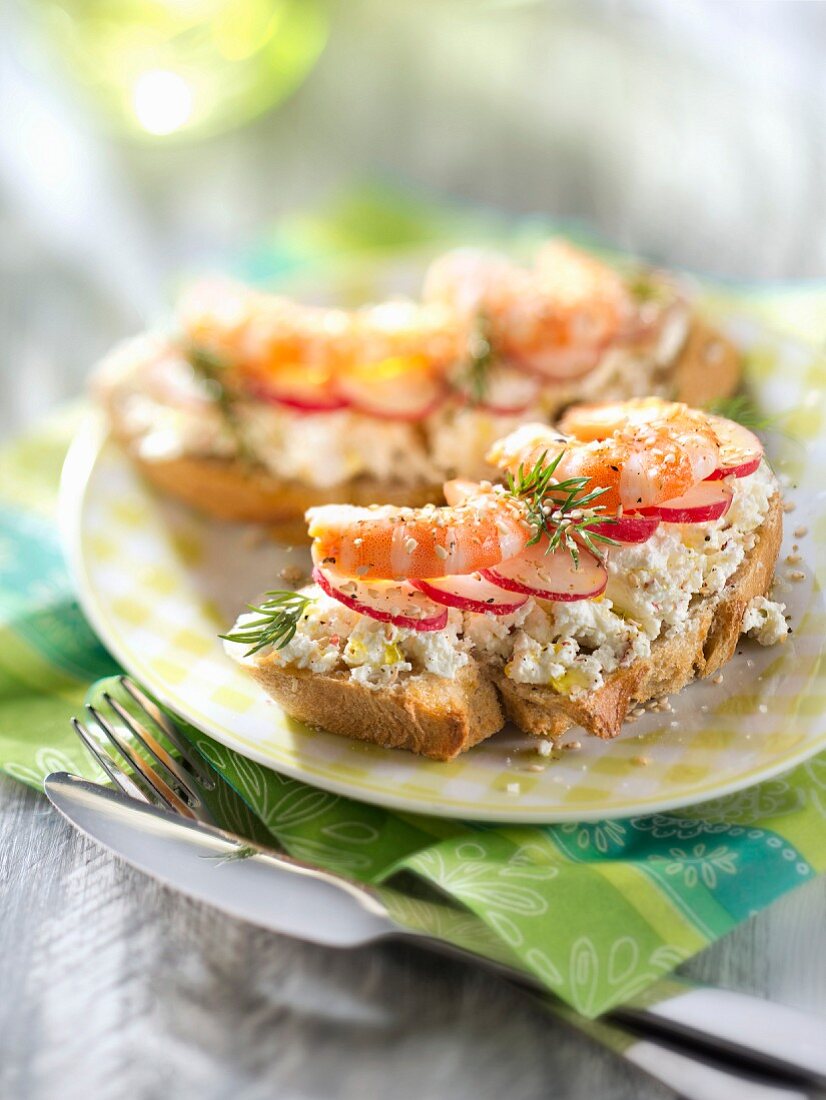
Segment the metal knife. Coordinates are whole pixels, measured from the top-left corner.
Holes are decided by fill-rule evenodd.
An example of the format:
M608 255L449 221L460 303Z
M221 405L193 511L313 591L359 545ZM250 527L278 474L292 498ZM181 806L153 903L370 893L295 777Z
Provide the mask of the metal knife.
M295 938L331 947L353 947L389 938L402 939L481 964L549 998L546 991L522 971L460 949L403 926L391 917L378 891L276 853L257 850L239 859L239 839L66 773L52 773L44 783L50 801L78 829L137 868L176 889L243 920ZM826 1020L744 994L666 981L662 1000L649 990L644 997L607 1015L617 1047L617 1028L646 1036L642 1041L625 1043L622 1055L663 1080L684 1096L779 1099L806 1095L781 1087L781 1083L826 1088ZM735 1075L702 1064L704 1084L699 1092L687 1092L686 1063L698 1066L697 1056L726 1060L737 1069ZM604 1020L588 1023L553 1000L550 1006L574 1025L592 1033L607 1026ZM710 1092L709 1074L730 1078L727 1092ZM677 1042L683 1051L668 1050L662 1045ZM761 1078L743 1080L744 1068ZM766 1084L766 1074L779 1082Z

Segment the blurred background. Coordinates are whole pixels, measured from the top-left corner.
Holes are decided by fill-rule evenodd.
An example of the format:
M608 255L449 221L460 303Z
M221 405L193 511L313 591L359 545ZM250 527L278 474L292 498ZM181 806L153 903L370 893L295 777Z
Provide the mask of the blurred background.
M826 3L776 0L463 0L4 0L0 19L0 433L18 427L79 389L91 364L113 341L162 318L181 272L220 267L239 255L254 255L285 226L303 225L305 237L349 218L375 246L405 238L398 210L408 204L482 211L483 216L539 215L583 226L597 238L664 263L735 280L792 280L826 275Z

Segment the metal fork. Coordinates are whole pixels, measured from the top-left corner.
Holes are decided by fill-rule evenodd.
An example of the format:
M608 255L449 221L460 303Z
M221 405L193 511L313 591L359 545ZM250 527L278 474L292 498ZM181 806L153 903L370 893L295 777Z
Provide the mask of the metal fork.
M706 1097L712 1084L719 1087L715 1095L771 1100L799 1100L803 1094L787 1088L790 1082L821 1086L826 1082L826 1061L817 1053L812 1066L810 1048L820 1046L820 1022L744 995L685 985L685 996L671 994L661 1004L621 1006L594 1026L556 1003L523 972L394 923L378 890L292 859L281 852L268 829L252 848L248 836L226 830L226 810L234 801L248 811L238 794L202 760L166 713L128 676L117 679L130 711L109 691L101 693L104 706L87 705L88 724L72 718L73 729L125 798L63 773L50 776L45 785L50 798L66 813L55 795L68 784L118 815L113 799L134 807L135 800L145 808L120 811L131 830L150 824L157 829L159 809L179 818L153 859L126 844L124 834L108 847L136 865L181 886L172 872L174 839L186 847L217 848L206 836L223 838L214 855L239 850L255 857L235 866L239 875L245 867L251 872L245 907L237 904L246 887L237 880L232 898L211 881L206 893L189 892L280 932L331 945L354 946L393 936L482 965L539 994L548 1009L619 1053L687 1097ZM316 882L320 894L297 899L290 912L290 882L295 876ZM325 915L330 931L326 939L307 933L307 906ZM753 1022L747 1027L736 1024L729 1039L723 1017L750 1015ZM752 1032L764 1011L772 1014L759 1042ZM245 813L243 832L255 834L257 821ZM699 998L709 998L708 1013L689 1007ZM801 1040L794 1055L784 1048L794 1034ZM175 748L174 757L153 732L153 726ZM689 1002L686 1018L672 1008L683 1000ZM221 793L221 819L209 806ZM637 1043L622 1037L629 1031L646 1037ZM777 1032L776 1043L769 1043L767 1031ZM353 924L352 902L361 911ZM115 756L104 748L101 740L115 750ZM182 874L187 863L176 864ZM668 1050L661 1043L678 1045Z
M88 727L75 718L71 720L75 732L115 785L128 797L158 805L189 820L218 827L219 823L203 794L216 790L217 783L169 718L130 677L121 676L118 680L120 686L138 709L160 729L179 755L180 761L171 755L155 735L147 722L137 720L108 690L101 695L103 700L115 718L116 723L98 707L88 703L85 709L95 727L137 774L132 775L104 749ZM159 767L152 767L138 750L138 745Z

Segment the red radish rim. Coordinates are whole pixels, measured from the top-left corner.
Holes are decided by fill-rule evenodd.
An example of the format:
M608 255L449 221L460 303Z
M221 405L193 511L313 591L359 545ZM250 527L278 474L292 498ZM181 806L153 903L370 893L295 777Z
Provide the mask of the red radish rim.
M443 629L447 625L448 611L446 606L440 615L424 619L415 619L411 617L377 610L340 591L324 573L320 566L313 566L312 579L329 596L355 612L380 622L386 622L399 627L421 632L430 632ZM354 577L354 583L359 583Z
M739 479L750 475L756 472L759 467L762 460L762 454L737 465L728 467L721 467L714 471L706 480L710 481L721 480L727 477L731 476Z
M520 609L527 601L528 596L524 593L520 593L524 598L515 603L497 604L488 604L483 601L459 596L436 587L423 580L411 580L412 586L436 602L448 607L480 614L491 613L495 615L502 615L511 614ZM480 571L480 575L484 576L484 571ZM490 578L486 578L491 584Z
M674 508L668 508L669 501L663 501L660 505L638 510L638 514L645 516L657 516L663 523L696 524L714 522L725 516L730 508L733 498L733 494L729 488L728 495L719 498L719 502L722 506L721 511L715 512L718 503ZM699 517L699 512L706 513Z
M596 524L587 529L591 532L596 532L623 544L638 545L648 541L657 529L661 521L658 517L632 513L627 513L620 517L605 517L616 521ZM628 535L629 528L631 532L640 532L641 538L634 534Z
M530 587L519 582L499 575L492 569L483 569L479 571L483 577L492 583L508 591L512 591L553 602L575 602L585 599L594 599L605 591L608 579L607 570L603 570L603 582L601 587L590 592L581 594L573 593L562 593Z
M338 394L331 392L316 399L306 399L287 395L262 383L255 383L246 387L248 391L253 397L266 403L279 405L297 412L306 413L332 412L341 410L349 406Z
M366 415L378 420L389 420L407 422L416 422L427 418L440 408L445 402L447 395L447 390L441 386L439 393L425 406L421 406L417 409L408 412L380 410L358 400L341 398L343 402L357 412Z
M709 414L708 418L713 429L716 433L720 450L720 467L706 480L717 480L728 476L743 477L755 472L761 461L764 449L761 441L755 433L743 425L715 414Z

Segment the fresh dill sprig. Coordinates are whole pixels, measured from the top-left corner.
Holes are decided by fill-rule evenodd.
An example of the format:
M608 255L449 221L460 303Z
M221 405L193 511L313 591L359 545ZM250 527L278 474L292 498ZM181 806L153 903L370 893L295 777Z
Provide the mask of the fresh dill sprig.
M246 442L237 417L233 400L225 383L226 365L215 354L191 344L186 353L188 361L205 384L208 391L218 405L227 427L235 441L239 456L246 461L253 461L253 457Z
M232 851L227 853L221 853L209 854L201 858L203 858L215 861L214 866L218 867L225 864L248 859L260 853L260 850L250 845L240 845Z
M765 414L757 407L750 397L745 394L739 394L731 397L716 399L706 406L707 412L724 417L754 431L768 430L777 428L780 418L777 414Z
M313 602L313 597L308 597L292 591L268 591L261 605L247 605L248 609L258 614L259 618L245 622L239 631L219 636L224 639L233 642L250 645L244 656L251 656L266 647L273 646L276 650L285 647L295 635L298 623L307 607Z
M212 353L195 345L190 345L186 352L187 359L195 371L207 385L207 389L221 407L226 410L229 400L224 380L226 371L226 366L219 358Z
M598 558L603 556L596 542L617 545L617 541L595 530L596 526L615 523L614 518L598 515L604 506L592 503L606 491L603 487L585 492L591 479L587 477L573 477L558 482L553 476L564 454L564 450L550 461L545 451L531 467L520 464L515 475L506 472L506 483L509 493L527 506L526 520L534 532L527 545L534 545L547 538L546 553L551 553L561 546L569 551L576 567L579 563L579 552L582 544Z
M628 291L639 304L644 304L652 302L664 302L668 297L665 286L662 281L657 279L651 272L645 269L638 269L631 274L626 283Z
M478 405L484 401L488 391L490 371L493 364L493 352L489 338L489 325L484 312L478 312L468 342L468 362L463 380L463 384L468 393L473 404Z

